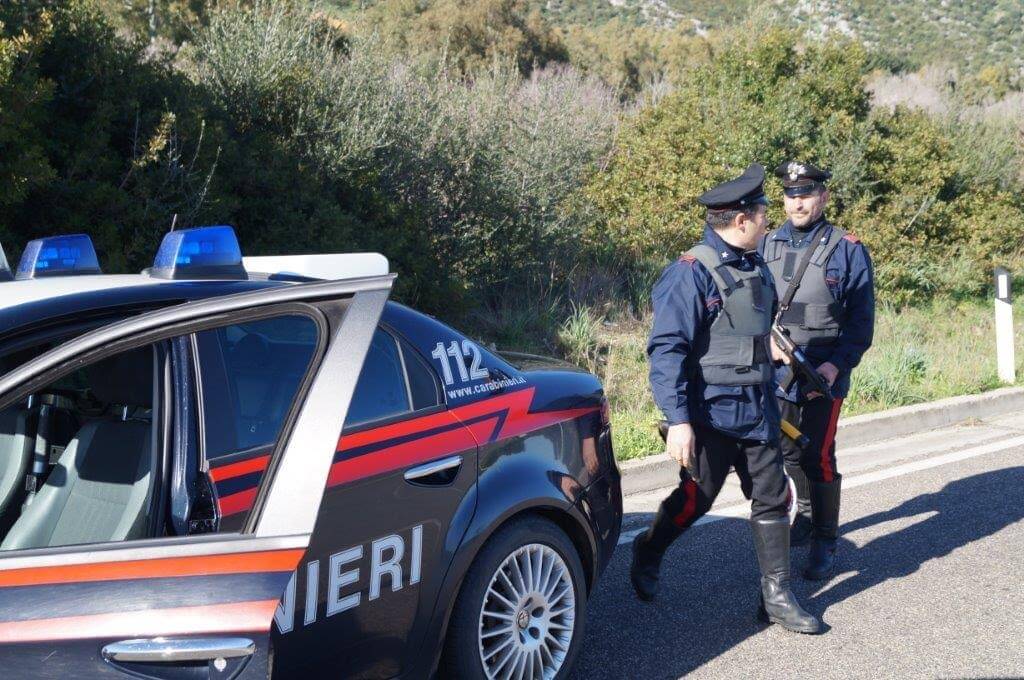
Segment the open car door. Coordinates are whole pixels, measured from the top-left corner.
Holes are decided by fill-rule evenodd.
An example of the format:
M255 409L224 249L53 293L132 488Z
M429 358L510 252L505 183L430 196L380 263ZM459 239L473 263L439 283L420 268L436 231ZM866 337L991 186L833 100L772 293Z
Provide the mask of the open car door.
M82 462L81 450L101 439L97 424L76 443L78 451L65 450L44 488L11 530L23 541L7 540L0 550L0 675L4 678L240 678L265 680L272 672L271 625L280 598L308 546L351 397L394 277L382 276L285 286L174 306L109 325L69 341L0 377L0 409L13 405L76 370L207 329L221 327L238 317L269 316L278 308L314 318L320 331L320 347L283 425L245 526L238 533L208 533L217 524L185 518L184 530L176 532L167 517L149 521L150 529L131 540L39 542L40 531L19 526L28 515L45 515L51 506L67 509L73 501L102 518L110 499L66 497L73 482L95 495L111 485L78 484L95 471ZM167 388L165 403L151 403L151 424L133 426L155 432L153 448L165 451L164 457L154 456L153 484L155 512L172 513L171 489L182 480L174 450L189 445L173 427L188 390ZM154 359L154 383L175 385L169 362L162 382L159 359ZM95 523L91 515L76 518L86 528Z

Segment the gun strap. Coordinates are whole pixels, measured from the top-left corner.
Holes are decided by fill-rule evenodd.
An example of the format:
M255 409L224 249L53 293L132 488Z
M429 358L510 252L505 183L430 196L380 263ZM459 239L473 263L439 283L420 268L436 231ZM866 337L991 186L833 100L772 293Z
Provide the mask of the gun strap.
M807 239L807 245L796 271L780 303L779 310L780 314L788 310L790 306L808 266L813 256L819 245L818 241L819 233L825 225L821 224L814 231Z

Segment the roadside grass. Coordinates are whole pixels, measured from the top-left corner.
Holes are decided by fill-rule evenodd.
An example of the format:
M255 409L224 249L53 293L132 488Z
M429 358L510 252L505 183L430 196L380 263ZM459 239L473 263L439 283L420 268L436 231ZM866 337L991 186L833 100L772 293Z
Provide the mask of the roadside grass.
M953 396L983 392L1000 386L997 376L994 331L994 313L991 300L943 301L901 310L881 304L877 313L874 344L854 373L851 393L843 406L844 417ZM663 450L656 428L660 415L650 395L646 345L651 320L649 312L638 319L627 307L602 311L581 305L542 304L539 312L510 303L474 323L479 334L500 349L516 349L558 355L601 376L610 403L614 446L618 460L639 458ZM1017 299L1015 307L1018 384L1024 383L1024 299Z
M991 300L981 301L938 301L922 307L897 309L881 305L877 314L874 344L854 373L851 393L844 405L843 414L849 416L953 396L983 392L1001 386L997 376L994 333L994 314ZM650 318L635 319L624 317L612 322L595 323L596 332L595 345L586 356L601 357L596 367L610 400L614 444L617 458L624 461L662 451L662 443L655 430L660 415L650 396L647 359L645 350ZM1017 374L1019 384L1024 376L1024 299L1015 301Z

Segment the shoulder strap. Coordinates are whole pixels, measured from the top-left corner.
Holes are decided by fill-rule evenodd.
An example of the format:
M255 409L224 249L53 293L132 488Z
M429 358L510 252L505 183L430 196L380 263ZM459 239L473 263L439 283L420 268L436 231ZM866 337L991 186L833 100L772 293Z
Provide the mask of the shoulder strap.
M831 231L828 240L824 243L819 244L816 248L816 254L812 261L814 265L820 267L824 266L833 253L838 247L842 240L847 237L847 232L835 226L831 225Z
M765 238L767 239L763 257L766 262L771 262L781 258L782 241L772 238L770 234Z
M727 267L720 264L718 253L709 246L703 243L698 243L685 253L696 258L709 272L723 296L729 296L737 289L743 286L743 280L737 281Z
M819 249L817 244L818 234L823 227L819 226L808 240L809 242L802 256L798 267L793 277L790 281L787 289L783 297L780 301L779 310L780 315L788 310L797 291L808 266L816 251Z

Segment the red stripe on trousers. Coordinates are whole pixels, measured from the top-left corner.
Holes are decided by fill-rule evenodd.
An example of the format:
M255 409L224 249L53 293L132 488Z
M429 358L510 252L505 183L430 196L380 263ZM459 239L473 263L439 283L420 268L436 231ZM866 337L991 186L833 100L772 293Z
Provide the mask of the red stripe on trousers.
M696 508L697 494L697 490L696 483L691 479L687 479L684 485L684 489L687 495L687 499L682 511L673 518L673 523L680 528L685 528L686 522L690 520L694 514Z
M839 414L843 399L838 398L833 401L832 409L822 445L820 456L821 461L822 477L824 482L829 482L833 481L834 473L831 462L830 450L835 438Z

